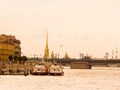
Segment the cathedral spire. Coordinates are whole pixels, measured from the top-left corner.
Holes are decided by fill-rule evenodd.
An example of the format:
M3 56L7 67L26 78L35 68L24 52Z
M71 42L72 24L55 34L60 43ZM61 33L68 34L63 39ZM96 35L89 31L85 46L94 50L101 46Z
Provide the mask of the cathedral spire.
M52 50L51 57L53 60L55 58L54 53Z
M48 47L48 30L46 33L46 47Z
M48 30L46 33L46 45L45 49L44 58L47 59L49 58L49 54L48 41Z
M66 59L68 59L69 57L67 53L67 50L64 57Z

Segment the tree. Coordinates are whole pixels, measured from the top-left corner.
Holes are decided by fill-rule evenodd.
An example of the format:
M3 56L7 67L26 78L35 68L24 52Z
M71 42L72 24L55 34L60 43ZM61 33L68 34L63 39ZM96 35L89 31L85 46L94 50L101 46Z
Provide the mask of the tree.
M24 61L25 62L28 58L26 56L22 56L22 61Z
M13 62L13 57L10 55L8 58L10 61L11 62Z
M23 63L27 60L29 59L25 56L20 56L19 58L19 62L22 63Z
M19 59L19 56L14 56L14 60L16 63Z
M91 57L89 56L85 56L84 55L83 60L91 60Z

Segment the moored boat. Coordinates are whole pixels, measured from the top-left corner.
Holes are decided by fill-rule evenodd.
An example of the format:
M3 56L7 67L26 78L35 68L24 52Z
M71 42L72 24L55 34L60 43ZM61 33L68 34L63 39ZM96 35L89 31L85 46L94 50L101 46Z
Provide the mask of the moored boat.
M57 64L58 63L55 63L49 67L49 75L64 75L63 67L62 66Z
M42 63L38 63L40 64L35 65L30 72L32 75L48 75L48 68Z

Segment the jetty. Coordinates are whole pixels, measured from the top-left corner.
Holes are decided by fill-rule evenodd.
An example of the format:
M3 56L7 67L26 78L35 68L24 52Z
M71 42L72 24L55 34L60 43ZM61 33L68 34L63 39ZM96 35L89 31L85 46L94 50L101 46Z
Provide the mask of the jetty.
M26 65L22 64L0 64L0 75L25 75L25 76L29 74L30 67Z

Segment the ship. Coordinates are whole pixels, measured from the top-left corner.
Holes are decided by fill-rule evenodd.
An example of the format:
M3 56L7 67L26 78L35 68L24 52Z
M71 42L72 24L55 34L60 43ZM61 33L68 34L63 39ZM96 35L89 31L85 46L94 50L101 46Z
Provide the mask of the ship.
M50 66L48 72L49 70L49 75L64 75L63 67L60 65L56 63L55 63Z
M46 66L42 63L38 63L38 64L34 66L30 72L32 75L48 75L48 70L47 66Z

